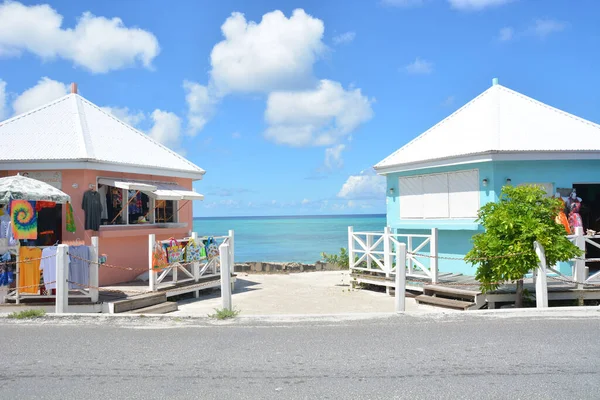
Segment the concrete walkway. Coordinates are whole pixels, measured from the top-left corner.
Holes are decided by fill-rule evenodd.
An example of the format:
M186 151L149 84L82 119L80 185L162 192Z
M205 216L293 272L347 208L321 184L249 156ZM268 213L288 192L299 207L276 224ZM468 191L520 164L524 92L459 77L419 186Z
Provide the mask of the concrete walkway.
M351 289L349 271L323 271L315 272L284 274L253 274L239 273L232 299L234 307L240 311L240 315L340 314L353 313L377 313L394 311L394 298L384 293L367 290ZM179 301L179 310L168 315L193 316L204 316L214 313L214 308L221 308L220 289L195 299ZM453 312L451 310L416 304L413 298L406 298L406 311L441 312Z

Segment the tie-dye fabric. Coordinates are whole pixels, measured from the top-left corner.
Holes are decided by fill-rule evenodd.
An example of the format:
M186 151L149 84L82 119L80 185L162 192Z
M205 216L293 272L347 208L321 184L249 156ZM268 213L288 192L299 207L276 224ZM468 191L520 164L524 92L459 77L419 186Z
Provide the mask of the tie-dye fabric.
M15 239L37 239L37 214L35 202L23 200L12 200L10 203L10 211L13 233Z

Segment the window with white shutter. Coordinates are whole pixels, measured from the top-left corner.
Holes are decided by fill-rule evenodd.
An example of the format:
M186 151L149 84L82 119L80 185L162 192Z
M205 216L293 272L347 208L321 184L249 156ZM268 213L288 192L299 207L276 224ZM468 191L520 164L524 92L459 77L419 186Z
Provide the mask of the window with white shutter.
M454 172L404 177L399 178L399 189L400 219L459 219L476 218L480 205L479 176L478 170L467 170Z
M450 218L476 218L480 205L479 176L477 169L468 171L460 171L449 174L449 198Z
M444 173L442 174L433 174L423 176L423 218L437 219L438 218L449 218L448 185L448 174Z
M423 195L422 176L417 176L415 177L401 177L399 181L399 188L400 218L402 219L423 218Z

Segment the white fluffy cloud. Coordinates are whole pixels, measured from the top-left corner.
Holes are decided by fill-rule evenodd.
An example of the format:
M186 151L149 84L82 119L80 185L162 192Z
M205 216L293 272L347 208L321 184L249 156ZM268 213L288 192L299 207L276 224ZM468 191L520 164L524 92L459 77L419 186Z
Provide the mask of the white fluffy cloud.
M151 115L153 125L148 134L152 138L162 144L173 149L177 149L180 145L181 131L181 120L177 115L171 112L155 109Z
M456 9L467 11L472 11L481 10L490 7L498 6L506 4L515 0L448 0L451 6Z
M433 63L423 59L417 57L414 62L405 66L405 70L410 74L429 74L433 72Z
M213 115L215 105L218 101L218 99L213 92L211 88L194 82L184 81L183 87L186 93L186 100L188 107L188 122L187 133L191 136L196 135L204 126Z
M386 182L384 177L377 175L374 171L370 170L368 171L363 171L358 175L350 176L343 185L337 196L340 198L356 200L365 199L383 199L385 195Z
M351 42L355 39L356 33L351 31L334 36L333 38L333 42L335 45L346 44Z
M8 114L6 108L7 101L6 90L6 82L1 79L0 80L0 121L4 120Z
M14 114L17 115L31 110L64 96L68 93L68 86L65 84L51 79L47 77L42 77L36 85L26 90L18 96L13 103Z
M323 79L315 90L272 92L268 97L265 118L269 125L265 133L265 137L277 143L295 146L330 146L349 134L362 123L368 121L373 115L371 104L374 101L362 95L360 89L345 90L340 83Z
M335 168L340 168L343 166L343 162L342 153L346 146L343 144L338 144L325 150L325 166L330 169Z
M248 22L242 13L235 12L225 21L221 28L225 40L215 45L211 53L211 77L220 95L232 92L268 92L274 90L285 90L303 87L312 80L312 66L326 49L322 39L324 31L324 25L322 21L307 14L301 9L295 9L289 19L279 10L264 14L260 23Z
M130 111L128 107L113 107L107 106L105 107L101 107L103 110L111 114L122 121L131 126L136 127L146 119L146 115L141 111L133 112L135 111Z
M511 27L504 27L500 29L499 36L499 40L502 41L510 41L514 36L514 29Z
M69 60L95 73L105 73L109 71L133 66L139 63L146 67L150 67L152 61L160 51L158 41L152 33L138 28L127 28L119 17L110 19L95 16L88 12L83 13L74 28L62 28L63 17L48 4L27 6L17 2L9 1L0 4L0 55L9 56L17 56L24 52L30 52L46 60L58 57Z
M544 38L553 33L562 31L566 28L566 24L563 22L551 19L545 18L547 19L537 19L534 23L530 29L537 37Z

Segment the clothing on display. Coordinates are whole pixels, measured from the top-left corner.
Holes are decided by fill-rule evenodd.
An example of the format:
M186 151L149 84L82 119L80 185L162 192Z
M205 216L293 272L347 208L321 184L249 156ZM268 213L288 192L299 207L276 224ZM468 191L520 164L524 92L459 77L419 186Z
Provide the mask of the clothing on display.
M14 277L13 266L7 263L11 261L11 257L10 253L5 253L0 256L0 286L6 286L11 285L14 281Z
M10 200L10 212L13 235L17 239L37 239L37 214L35 202L24 200Z
M43 249L41 253L42 259L40 264L40 268L42 271L44 283L47 290L51 290L56 288L56 255L58 247L56 246L52 246Z
M137 192L134 190L129 190L128 193L128 197L130 200L130 202L128 206L129 212L129 214L141 214L142 212L142 196L141 192Z
M74 219L73 210L72 206L68 201L66 204L66 230L69 232L73 233L76 231L76 227Z
M108 193L108 186L104 185L100 185L98 189L98 193L100 194L101 212L101 219L104 220L108 219L107 197Z
M100 199L100 195L97 191L90 189L85 192L83 197L82 204L82 208L85 213L85 230L91 230L98 231L101 223L101 217L102 207Z
M18 240L14 238L14 234L13 233L11 220L9 215L5 213L4 215L0 216L0 239L7 239L7 246L17 246Z
M559 197L560 202L561 200L562 208L557 216L556 215L555 221L558 225L559 224L563 225L566 231L567 235L568 235L572 234L568 219L564 211L566 205L565 201L561 198Z
M55 202L45 201L37 201L36 204L36 211L38 211L38 212L45 208L52 208L56 207L56 203Z
M580 213L581 203L578 201L572 201L571 203L570 210L568 218L569 225L571 229L572 232L575 232L576 228L580 227L583 228L582 218L581 217L579 211Z
M39 292L40 278L40 269L42 250L38 248L22 247L19 250L19 261L20 263L19 268L18 281L19 291L22 293L36 294Z
M89 285L89 277L90 263L86 260L90 260L90 252L88 246L81 245L79 246L69 246L68 252L70 256L69 269L69 281L73 282L75 283L69 283L69 289L84 289L82 285L86 286Z

